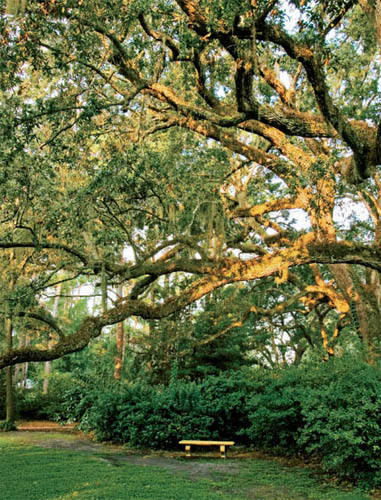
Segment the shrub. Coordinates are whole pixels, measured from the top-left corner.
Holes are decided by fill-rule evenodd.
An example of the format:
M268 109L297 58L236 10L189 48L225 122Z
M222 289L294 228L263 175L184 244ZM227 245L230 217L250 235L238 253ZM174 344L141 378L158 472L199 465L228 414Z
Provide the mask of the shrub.
M19 418L30 420L34 420L43 418L47 418L45 410L47 406L48 402L48 397L35 388L31 389L17 388L15 394L16 412Z
M271 372L265 375L262 380L258 380L252 390L252 394L247 403L247 409L250 426L247 432L248 437L255 447L283 454L293 454L299 451L297 439L299 431L303 425L303 420L300 400L300 393L304 384L299 372L292 369L285 369L277 372Z
M59 412L56 412L56 420L61 421L70 422L68 423L78 422L82 423L83 428L87 428L87 414L93 404L94 400L97 396L97 392L93 390L88 386L80 381L77 381L76 385L66 390L63 394Z
M255 387L255 383L254 379L247 371L242 372L233 372L228 375L208 377L201 384L201 395L203 410L208 415L213 418L212 429L213 427L215 439L229 440L233 440L237 442L247 443L250 424L247 408L247 402Z
M178 446L179 439L228 439L243 440L242 434L249 425L245 405L247 393L251 388L247 379L236 375L229 377L211 377L201 383L176 381L167 386L150 386L143 384L126 385L107 391L95 392L81 404L87 408L81 419L81 427L93 430L97 439L126 442L135 447L172 448ZM89 400L93 401L89 407Z
M122 442L119 427L120 415L118 409L118 403L120 400L120 396L118 393L106 392L98 392L95 390L90 393L93 398L93 402L89 408L83 414L80 424L81 429L94 431L95 437L101 441L105 441Z
M0 431L7 432L12 431L16 431L17 429L17 428L14 422L10 421L5 420L1 421L0 422Z
M158 386L152 387L136 384L137 385L123 387L119 392L99 393L86 414L86 425L93 431L98 439L125 442L137 447L164 448L172 448L177 445L179 437L187 435L202 439L210 436L211 431L210 426L213 420L203 412L200 401L200 388L195 384L179 384L165 388Z
M17 412L20 418L31 420L32 419L37 419L60 420L63 418L63 406L65 399L65 393L78 384L78 382L70 373L56 373L50 376L49 381L49 389L47 394L43 394L41 390L37 385L30 389L18 388L15 392L15 397Z
M209 377L198 383L194 382L173 381L169 386L150 386L140 383L115 387L105 390L73 388L67 392L63 407L74 420L80 419L82 428L93 431L98 439L127 443L134 447L165 448L177 448L179 439L233 439L238 443L251 444L258 448L284 454L308 453L320 456L324 468L338 477L348 478L364 486L375 487L381 484L380 464L381 434L381 372L379 368L367 365L355 360L334 360L319 365L284 369L276 371L259 370L250 374L238 373L216 377Z
M325 367L325 380L321 384L317 378L312 387L302 393L301 402L304 424L300 430L299 443L307 452L317 454L322 457L322 462L325 469L341 477L350 478L365 487L375 486L381 484L381 374L379 369L358 362L354 365L337 362ZM319 369L317 375L323 370Z

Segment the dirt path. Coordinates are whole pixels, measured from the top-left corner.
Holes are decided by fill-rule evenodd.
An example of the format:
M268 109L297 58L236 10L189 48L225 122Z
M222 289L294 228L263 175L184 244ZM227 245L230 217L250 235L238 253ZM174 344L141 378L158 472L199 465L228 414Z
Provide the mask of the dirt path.
M137 451L126 451L124 448L111 445L97 443L85 438L77 436L76 441L69 441L56 437L40 441L39 446L48 448L76 450L82 452L87 452L93 456L91 457L114 466L119 466L125 463L129 463L142 466L157 466L173 472L182 472L193 477L204 477L209 478L214 477L216 473L220 476L227 474L231 475L239 472L238 466L229 461L220 459L217 454L213 457L206 459L206 455L200 455L190 458L185 458L183 453L159 453L151 452L148 454L140 453Z

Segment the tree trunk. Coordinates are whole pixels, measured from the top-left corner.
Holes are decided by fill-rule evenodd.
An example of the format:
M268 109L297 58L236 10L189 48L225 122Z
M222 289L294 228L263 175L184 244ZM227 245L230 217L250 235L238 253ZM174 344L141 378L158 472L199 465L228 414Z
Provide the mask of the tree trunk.
M12 367L8 366L6 369L6 421L12 423L15 421L15 404L13 390L13 386Z
M117 324L116 341L116 350L117 350L115 358L114 371L114 377L116 380L120 380L123 366L123 362L124 340L124 324L125 323L121 322Z
M44 374L43 387L43 394L47 394L48 392L49 382L49 378L51 373L52 361L47 361L45 364Z
M116 340L116 353L114 365L114 379L120 381L123 367L124 349L125 340L124 337L124 322L117 323ZM122 285L119 287L118 294L121 299L123 296L123 287Z
M375 271L371 271L367 273L366 283L362 283L356 274L356 270L351 269L349 265L343 264L329 266L332 273L338 285L349 304L351 309L353 324L362 340L364 355L365 359L370 363L374 362L374 357L380 355L380 343L381 337L380 333L381 323L381 281L379 273Z
M6 421L13 424L15 420L15 404L14 397L13 384L12 367L8 366L6 369ZM5 332L7 348L12 350L12 319L9 317L5 317Z
M43 394L47 394L48 393L49 381L49 377L51 373L52 365L52 361L47 361L45 364L44 376L43 387ZM58 284L56 288L56 295L54 301L52 315L55 319L57 317L58 307L61 289L61 284ZM49 343L51 346L51 341Z
M381 309L380 305L381 287L381 281L379 273L375 271L367 272L367 279L366 283L359 286L357 290L358 296L356 307L359 317L360 331L363 337L365 354L368 362L373 363L375 359L381 355Z
M21 364L17 364L16 366L15 364L14 375L14 381L17 385L19 382L21 387L21 369L22 365ZM24 346L24 335L22 334L19 335L19 340L18 347L20 348Z

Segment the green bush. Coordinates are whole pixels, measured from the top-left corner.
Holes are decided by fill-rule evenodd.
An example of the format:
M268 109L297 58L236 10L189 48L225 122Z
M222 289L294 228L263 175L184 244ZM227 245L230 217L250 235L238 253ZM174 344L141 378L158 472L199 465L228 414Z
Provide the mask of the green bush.
M73 395L73 391L67 393L64 406L69 410L67 414L71 419L81 419L81 428L94 431L96 437L101 440L109 440L119 442L128 442L131 446L157 448L172 448L178 446L179 439L233 439L240 442L245 439L245 431L249 424L245 402L251 387L247 377L240 375L232 375L228 377L211 377L200 383L175 381L168 386L150 386L143 384L126 385L106 391L92 391L90 395L83 397L81 402L75 401L76 408L86 409L83 413L70 409L71 400L79 395Z
M250 424L247 433L249 439L255 447L287 455L299 452L298 434L304 423L300 401L300 393L304 388L304 381L301 376L301 371L285 369L277 372L270 372L261 379L256 381L246 407Z
M46 395L42 394L40 390L33 388L32 389L16 388L15 393L16 413L19 418L27 420L31 420L44 419L48 417L45 411L48 402L48 398Z
M380 462L381 438L381 369L353 360L333 360L319 365L284 369L276 371L260 370L250 373L225 374L218 377L209 377L198 383L173 380L169 386L149 386L142 383L114 386L107 390L92 389L78 386L67 391L62 409L73 420L80 420L82 429L93 430L98 440L108 440L146 448L177 448L179 439L232 439L238 443L249 444L259 449L285 454L314 454L320 458L325 469L338 477L347 478L364 486L374 487L381 485Z
M78 384L78 382L70 373L56 373L50 376L49 381L49 389L47 394L43 394L40 387L37 385L30 389L18 388L15 392L15 397L17 414L20 418L30 420L36 419L59 420L63 419L63 406L66 399L65 393Z
M249 439L255 447L272 451L276 453L293 454L299 453L320 456L324 469L338 477L349 479L367 487L381 485L381 371L379 367L370 366L355 359L338 359L322 364L300 368L290 368L275 372L270 372L254 384L252 395L247 402L247 409L251 423L248 433Z
M240 372L233 372L228 375L208 377L201 382L201 397L203 411L210 417L213 418L212 427L216 438L224 440L233 440L239 443L247 443L250 423L247 406L247 402L253 392L255 385L255 378L246 371Z
M2 420L4 421L0 421L0 431L6 432L15 431L18 429L13 421Z
M309 453L316 454L322 457L323 466L328 471L345 478L355 479L361 486L369 487L381 484L381 374L380 370L366 364L361 364L357 362L355 366L343 363L337 362L326 366L323 380L315 379L315 383L306 390L301 393L301 402L304 424L301 428L298 440L299 445ZM322 368L316 374L322 373Z
M128 442L131 446L155 448L172 448L177 445L179 439L184 437L209 438L213 431L210 426L214 420L203 412L200 388L195 384L179 384L165 388L159 386L151 387L139 384L123 387L119 392L99 393L85 416L87 422L83 426L94 431L96 437L100 440L109 440L119 442Z
M87 422L86 417L87 413L93 405L94 398L96 398L98 393L93 391L87 385L80 381L77 381L76 385L66 390L63 394L59 412L56 412L56 420L71 423L75 422L82 423L82 428L87 429Z

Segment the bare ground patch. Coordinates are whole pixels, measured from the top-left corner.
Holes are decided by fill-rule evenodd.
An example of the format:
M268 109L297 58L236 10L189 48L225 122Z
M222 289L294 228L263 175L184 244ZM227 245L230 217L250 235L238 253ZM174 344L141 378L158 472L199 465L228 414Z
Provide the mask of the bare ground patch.
M191 477L198 477L211 478L218 480L224 476L239 473L239 466L228 459L221 459L218 451L195 453L193 457L186 459L184 451L165 452L143 451L128 449L123 446L106 443L97 443L90 436L75 430L75 426L63 427L55 423L35 422L23 422L18 425L18 431L14 433L16 439L28 444L45 448L70 450L89 453L92 459L98 460L113 466L121 466L124 462L142 466L154 466L163 468L174 473L180 472Z

